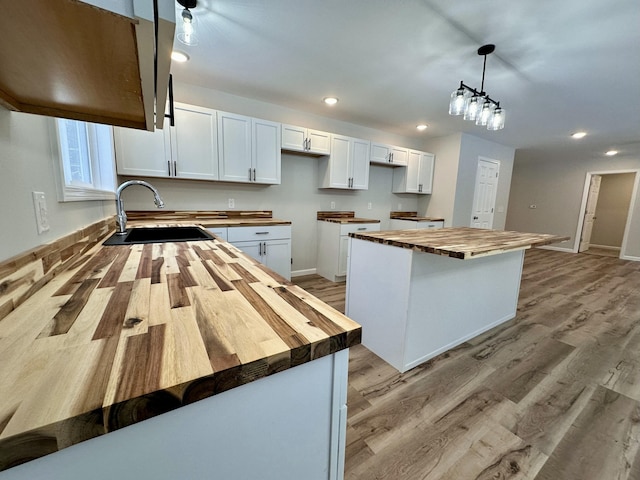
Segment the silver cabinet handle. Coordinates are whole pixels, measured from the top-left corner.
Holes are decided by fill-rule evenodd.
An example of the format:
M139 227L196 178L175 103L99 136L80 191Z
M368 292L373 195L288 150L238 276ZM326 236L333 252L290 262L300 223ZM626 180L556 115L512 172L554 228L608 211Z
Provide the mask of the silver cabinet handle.
M367 230L367 227L361 227L356 230L360 231L364 231Z
M311 138L309 138L308 141L308 150L311 150Z
M168 167L168 175L170 176L172 175L171 170L171 163L168 159L167 163Z
M419 192L422 192L423 185L421 184L419 184Z
M252 177L252 170L250 167L248 170L248 180L251 181Z
M259 232L255 232L256 235L265 235L269 233L268 231L261 231Z
M393 163L394 159L394 153L392 153L394 152L390 153L391 163Z
M174 160L173 165L174 166L173 173L174 176L177 176L177 162L178 161Z
M265 241L263 244L263 255L267 255L267 244Z
M262 256L262 242L260 242L259 245L259 256Z
M256 181L256 170L254 167L253 172L253 181Z

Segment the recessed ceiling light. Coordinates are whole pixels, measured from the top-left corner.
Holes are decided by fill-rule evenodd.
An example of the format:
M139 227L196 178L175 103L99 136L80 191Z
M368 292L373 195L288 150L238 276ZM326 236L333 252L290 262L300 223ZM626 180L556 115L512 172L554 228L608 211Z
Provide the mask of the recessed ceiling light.
M180 51L172 51L171 58L177 62L182 63L188 61L190 57L185 53Z
M618 154L618 151L616 150L610 150L605 153L606 156L613 156Z
M338 98L334 97L325 97L323 100L324 103L328 105L332 106L338 103Z
M416 128L417 130L422 131L426 130L428 127L428 125L426 124L420 124L416 126Z
M571 137L575 139L579 139L584 138L587 134L588 133L584 132L580 131L582 132L576 132L571 135Z

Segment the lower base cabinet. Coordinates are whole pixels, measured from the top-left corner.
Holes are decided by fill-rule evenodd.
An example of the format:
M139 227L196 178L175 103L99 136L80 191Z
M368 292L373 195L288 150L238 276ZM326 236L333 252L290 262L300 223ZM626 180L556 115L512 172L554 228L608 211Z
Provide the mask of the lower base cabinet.
M245 253L266 266L288 280L291 278L291 225L277 225L275 226L247 227L229 227L227 230L227 241L241 250Z
M317 264L316 270L317 274L333 282L338 282L345 281L347 272L349 233L355 232L380 231L380 223L352 223L344 224L322 221L318 221Z
M135 479L175 480L180 479L342 480L344 473L346 422L346 400L349 350L341 351L269 376L67 448L1 472L2 480L90 479L95 480Z

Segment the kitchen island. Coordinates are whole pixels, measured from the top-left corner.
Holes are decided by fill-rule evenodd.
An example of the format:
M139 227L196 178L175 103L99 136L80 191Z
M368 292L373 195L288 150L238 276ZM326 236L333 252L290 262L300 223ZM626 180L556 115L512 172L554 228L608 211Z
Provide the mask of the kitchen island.
M222 240L103 246L102 241L112 231L113 219L109 219L0 264L0 479L112 478L258 478L267 479L300 478L332 480L342 478L345 445L348 348L360 342L360 326ZM212 219L190 222L210 226L282 223L268 218ZM132 224L163 223L150 219L136 218ZM189 224L188 217L175 223Z
M402 373L467 340L514 317L516 312L524 254L525 250L533 246L553 243L567 239L553 235L488 230L469 228L447 228L435 230L408 230L365 233L351 233L347 277L346 314L363 326L362 344Z

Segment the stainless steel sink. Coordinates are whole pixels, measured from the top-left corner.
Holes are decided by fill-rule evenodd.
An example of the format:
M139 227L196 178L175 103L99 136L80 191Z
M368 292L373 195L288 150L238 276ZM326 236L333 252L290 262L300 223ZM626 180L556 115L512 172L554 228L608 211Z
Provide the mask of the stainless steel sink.
M128 229L125 235L114 234L105 241L102 245L109 246L152 243L176 242L191 241L212 240L214 237L206 231L198 227L190 226L182 227L144 227Z

